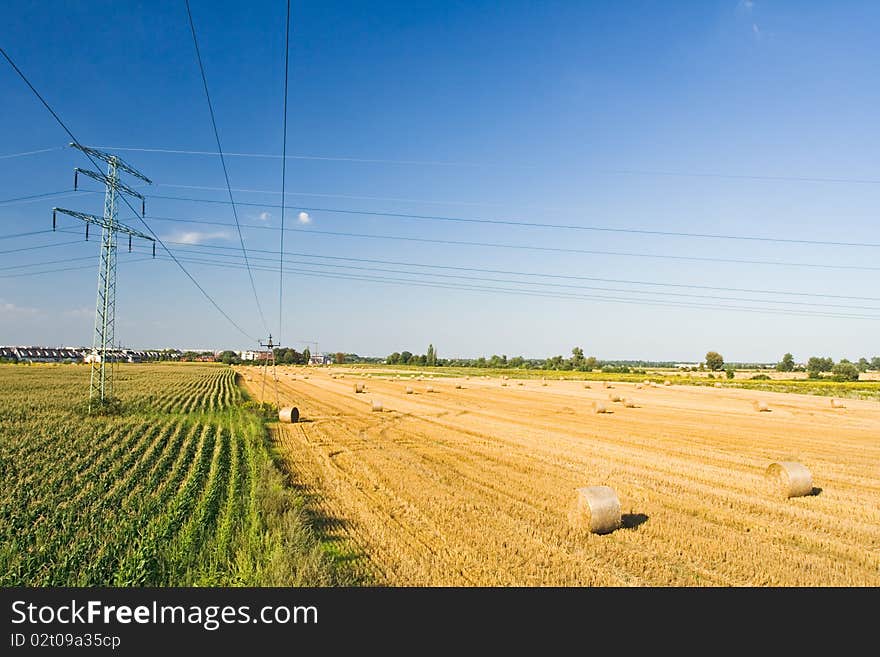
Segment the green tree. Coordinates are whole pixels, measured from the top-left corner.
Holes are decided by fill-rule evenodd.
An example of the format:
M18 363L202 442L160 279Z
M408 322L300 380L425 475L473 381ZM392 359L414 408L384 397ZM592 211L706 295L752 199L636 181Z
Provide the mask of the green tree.
M229 350L224 350L219 356L219 360L224 363L228 365L234 364L238 364L241 362L239 357L237 353L233 351Z
M305 361L306 364L308 364L310 360L311 356L310 349L306 347L303 352L303 357Z
M430 366L434 366L436 363L435 354L433 344L429 344L426 356L426 365Z
M786 353L776 367L776 370L782 372L793 372L795 365L793 355L790 353Z
M867 372L870 367L870 363L865 357L861 357L856 365L860 372Z
M724 359L720 353L713 351L708 351L705 358L706 367L713 371L719 371L723 369L724 365Z
M337 352L335 355L335 360L336 364L344 364L345 362L345 354L342 352Z
M586 358L584 362L583 369L586 371L593 371L599 367L599 362L595 356L591 356Z
M880 370L880 356L874 356L871 360L871 369L876 370Z
M522 368L525 363L523 356L517 356L512 358L511 358L509 362L509 366L513 368Z
M406 351L402 351L400 354L399 363L404 364L409 364L413 356L412 352Z
M582 348L576 346L572 348L571 365L572 369L579 369L583 366L584 362L584 353Z
M810 378L819 378L821 372L831 372L834 365L833 360L829 357L814 357L809 358L806 368Z
M842 381L859 381L859 371L856 365L843 358L840 362L833 366L832 373L835 380Z
M396 364L400 362L401 356L400 352L395 352L387 357L386 362L388 364Z
M727 379L734 379L735 377L735 371L734 369L730 367L726 369L726 375Z

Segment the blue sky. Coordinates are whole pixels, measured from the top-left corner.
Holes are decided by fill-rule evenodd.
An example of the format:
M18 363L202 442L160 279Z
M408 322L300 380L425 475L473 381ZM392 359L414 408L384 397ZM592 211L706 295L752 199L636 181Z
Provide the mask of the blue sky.
M281 341L301 349L300 340L318 340L321 349L378 355L436 345L441 356L568 354L574 344L601 358L699 359L711 348L734 360L773 360L790 350L801 361L814 354L853 358L880 353L880 247L877 226L880 136L876 126L879 4L867 2L813 3L727 0L714 2L293 2L287 167L286 268ZM227 157L239 215L268 326L260 321L234 225L233 216L229 204L161 199L165 196L226 200L221 163L216 155L116 150L157 183L147 190L147 222L249 337L226 321L172 262L120 251L117 338L125 345L247 347L279 326L278 271L284 2L191 2L224 152L272 157ZM217 151L184 6L182 2L19 2L5 10L0 43L84 144L122 149ZM91 344L98 242L85 240L74 219L64 219L65 233L0 238L0 343ZM0 162L0 236L50 228L53 205L100 213L102 195L88 192L8 202L18 197L71 190L73 167L89 164L5 61L0 60L0 156L50 149ZM424 216L635 230L847 242L857 247L689 237L428 219ZM141 228L126 208L119 218Z

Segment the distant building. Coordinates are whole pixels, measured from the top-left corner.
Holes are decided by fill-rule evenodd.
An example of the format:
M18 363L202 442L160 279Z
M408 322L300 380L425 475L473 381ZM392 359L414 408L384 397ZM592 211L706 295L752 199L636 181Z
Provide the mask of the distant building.
M316 354L310 356L309 365L315 365L319 366L332 364L331 357L328 355Z
M242 361L252 361L261 360L263 356L262 355L263 352L253 351L240 351L239 355Z
M0 346L0 359L26 363L100 362L101 358L89 348L82 347L76 348L50 348L38 346ZM106 358L107 362L127 362L131 363L169 358L179 358L180 352L166 352L125 349L116 349L107 351Z

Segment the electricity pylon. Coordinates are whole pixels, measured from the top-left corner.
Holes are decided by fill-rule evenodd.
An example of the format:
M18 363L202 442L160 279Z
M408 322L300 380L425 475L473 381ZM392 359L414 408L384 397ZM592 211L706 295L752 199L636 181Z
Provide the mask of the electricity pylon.
M104 217L62 208L53 208L53 231L57 223L57 212L78 218L85 223L86 241L89 237L89 226L93 224L102 227L101 248L98 273L95 324L91 362L89 398L89 413L94 402L105 403L113 398L113 367L106 368L107 358L112 356L115 327L117 237L121 233L128 236L130 252L132 247L132 238L136 237L152 242L153 257L155 257L155 240L149 236L117 221L119 192L141 199L142 218L145 213L145 197L119 180L119 171L125 172L151 185L149 179L115 155L107 153L75 143L69 145L80 150L92 158L100 159L108 164L107 174L75 168L74 189L78 187L79 173L105 184Z
M260 403L264 404L264 397L267 371L270 358L272 363L272 374L274 382L275 401L276 407L280 408L278 392L278 382L276 370L275 348L281 346L273 343L272 335L269 333L268 343L259 342L260 346L269 348L268 356L264 360L263 372Z

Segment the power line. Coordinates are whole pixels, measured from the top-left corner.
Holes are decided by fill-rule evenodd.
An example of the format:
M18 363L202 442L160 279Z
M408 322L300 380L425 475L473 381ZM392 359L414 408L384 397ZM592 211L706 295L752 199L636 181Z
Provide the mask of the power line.
M737 301L753 303L771 303L787 305L853 309L860 310L875 310L880 311L880 307L867 307L860 305L809 302L774 299L760 299L687 293L613 288L588 285L577 285L557 283L524 281L520 280L491 278L427 272L416 272L404 270L352 265L342 265L297 261L293 264L374 272L436 277L440 278L523 285L582 290L591 290L632 294L647 294L701 299ZM214 260L197 260L190 257L189 262L201 262L205 264L240 264ZM252 257L252 260L272 261L272 257ZM225 257L239 257L234 254L212 254L207 255ZM268 265L261 268L268 271Z
M50 192L23 196L0 200L0 204L9 204L17 202L39 199L62 195L77 195L81 193L97 193L97 192L81 190L61 190L63 191Z
M229 200L232 210L246 264L257 308L265 329L268 333L268 325L260 303L258 294L252 272L247 261L247 255L237 213L224 156L222 149L205 72L201 56L190 6L189 0L185 0L186 8L194 44L197 60L203 83L204 90L209 110L211 122L229 196Z
M818 240L710 233L696 233L681 231L666 231L625 227L617 227L531 222L518 220L457 217L349 209L281 205L282 209L352 215L379 216L427 221L496 225L546 229L650 235L669 237L694 238L776 243L798 244L812 246L822 246L880 248L880 243ZM203 199L153 194L147 198L213 204L227 204L230 202L214 199ZM378 197L362 197L341 195L288 192L287 195L316 196L335 198L429 202L410 199L382 199ZM52 196L66 192L52 192L43 194L4 200L0 204L20 200ZM224 188L160 184L160 186L226 191ZM236 201L235 205L258 207L274 207L270 204ZM232 191L279 194L268 190L234 189ZM247 228L266 228L251 224L241 224ZM91 190L79 190L72 193L98 193ZM193 219L191 223L210 223L203 220Z
M520 271L408 262L404 261L323 255L299 252L285 252L285 256L348 262L366 263L456 271L520 276L524 277L609 283L669 288L717 291L819 298L841 299L865 301L880 301L880 297L834 294L771 289L764 289L703 285L688 283L675 283L553 273ZM224 257L239 257L235 254L216 253L217 250L239 251L238 247L227 247L218 245L196 244L166 240L168 244L173 244L185 250L203 249L210 250L208 254ZM274 251L250 247L248 253L261 253L270 254ZM35 249L55 247L56 243L28 248ZM74 231L61 229L57 232L78 234ZM0 238L24 236L26 234L0 236ZM251 256L256 260L272 260L267 257L263 258ZM320 263L306 263L320 265Z
M290 16L290 0L287 0L287 8L285 28L285 57L283 101L283 126L282 149L282 173L281 196L281 225L279 255L279 314L278 337L280 342L282 331L283 316L284 250L285 200L286 182L286 167L288 107L289 62Z
M42 234L50 233L55 232L50 229L44 229L46 230L32 231L14 234L0 235L0 240L4 239L8 239L24 237Z
M467 290L555 299L601 301L634 305L651 305L716 310L732 310L765 314L776 314L809 317L823 317L841 319L855 319L880 320L880 315L868 315L852 313L804 311L785 309L709 304L633 298L612 297L601 295L580 295L477 285L453 284L388 277L356 275L301 269L287 271L302 276L371 282L392 283L397 285L438 288L454 290ZM227 262L205 261L200 262L191 258L187 262L223 268L243 268L241 264ZM265 267L266 271L271 271L272 267Z
M8 159L15 158L56 151L64 149L61 147L50 147L52 148L47 148L17 153L8 154L0 155L0 159Z
M647 235L673 237L730 240L827 246L880 248L880 243L849 242L770 237L671 231L571 224L560 224L501 219L472 218L377 211L299 206L286 206L290 210L297 209L313 212L321 212L351 215L376 216L427 221L526 227L548 229ZM148 198L212 204L227 204L227 201L151 194ZM267 203L240 202L236 204L257 207L273 207Z
M296 264L383 273L400 274L409 278L330 272L320 270L297 268L284 271L300 275L372 282L389 282L397 284L505 293L515 293L548 298L610 301L620 303L643 304L695 308L738 310L802 316L821 316L835 318L880 319L880 315L868 315L855 313L803 311L799 309L709 304L703 302L658 300L644 297L648 295L674 296L695 299L714 299L737 302L790 305L820 308L869 310L880 310L880 308L837 304L798 302L768 299L751 299L650 291L532 282L471 276L461 276L344 265L328 265L310 262L296 262ZM579 290L591 290L624 294L628 297L597 295L581 295L563 292L477 285L482 283L523 284ZM185 257L179 258L188 263L238 269L243 268L243 264L200 257ZM20 274L0 274L0 278L8 278L74 270L83 267L73 267ZM412 279L412 275L465 280L465 284ZM82 260L82 257L70 259L14 266L19 268ZM273 271L271 266L252 266L258 270ZM272 262L273 257L257 258L252 259ZM226 254L209 254L215 258ZM241 257L229 253L227 257ZM780 294L808 294L782 292ZM880 298L868 298L879 302ZM268 254L272 251L259 250ZM127 262L141 261L136 259ZM819 297L824 295L809 295Z
M435 269L532 277L600 282L674 288L781 295L820 298L827 298L872 301L880 301L880 297L872 297L777 290L773 289L760 289L661 282L611 278L592 277L588 276L506 270L406 262L389 260L322 255L298 252L285 252L289 256L311 258L315 259L372 263ZM220 249L232 248L212 245L185 245L191 248ZM251 252L271 253L267 250L250 248Z
M440 200L432 199L419 199L396 197L385 197L307 192L291 191L285 195L294 196L329 198L338 198L350 200L359 200L378 201L440 205L467 206L492 207L505 207L505 204L474 201ZM186 185L166 183L154 183L159 187L209 191L225 191L225 188L197 185ZM262 190L247 188L232 188L235 193L270 194L280 194L273 190Z
M688 177L781 182L797 182L851 184L880 184L879 178L805 176L792 176L757 174L734 174L719 172L678 171L649 169L600 168L581 169L590 173L610 175L639 176ZM396 165L414 165L477 168L535 169L538 165L530 165L515 163L505 163L391 159L367 158L340 156L322 156L297 154L284 156L289 159ZM155 153L206 156L215 154L209 151L161 148L102 146L110 150ZM249 158L280 159L283 155L264 153L228 153L229 156Z
M296 154L298 155L286 155L286 159L299 160L324 161L376 164L403 165L417 165L451 167L484 168L498 167L526 169L535 169L535 166L513 164L439 161L379 159L371 158L319 156ZM122 151L205 156L215 154L209 151L158 148L116 147L102 146L107 149ZM281 159L282 155L259 153L238 153L227 153L227 155L237 157L263 159Z
M775 266L857 271L880 271L880 267L853 265L839 265L810 262L796 262L709 257L648 253L593 250L516 244L423 238L393 235L376 235L336 231L327 231L312 229L288 228L286 229L308 234L380 240L391 240L411 242L440 244L454 246L467 246L588 255L600 255L616 257L634 257L654 259ZM153 216L151 220L208 225L233 226L227 222L222 222ZM244 228L279 231L277 227L248 224L241 224Z
M56 121L76 144L80 144L72 132L19 68L2 47L0 47L0 52L33 93L50 113ZM213 298L189 272L181 263L177 262L178 265L183 272L209 301L236 329L251 340L256 341L237 324L217 303ZM152 229L133 207L124 194L120 196L132 212L138 218L148 231L171 257L176 262L176 258L158 236L154 233ZM99 171L100 167L95 160L89 153L81 151Z
M50 244L25 247L0 251L0 254L6 254L18 252L37 250L43 248L52 248L80 243L79 239L74 241L62 242L54 242Z
M90 265L84 265L71 267L55 268L41 271L20 273L16 274L4 274L0 275L0 278L19 278L35 276L47 274L81 270L86 269L93 269L93 265L89 264ZM153 260L152 256L151 257L138 258L127 261L128 262L144 262ZM161 258L170 261L174 261L168 258Z
M92 260L94 256L82 256L84 257L69 258L31 263L27 263L0 267L0 270L5 271L16 269L22 269L30 267L71 262L86 260Z

